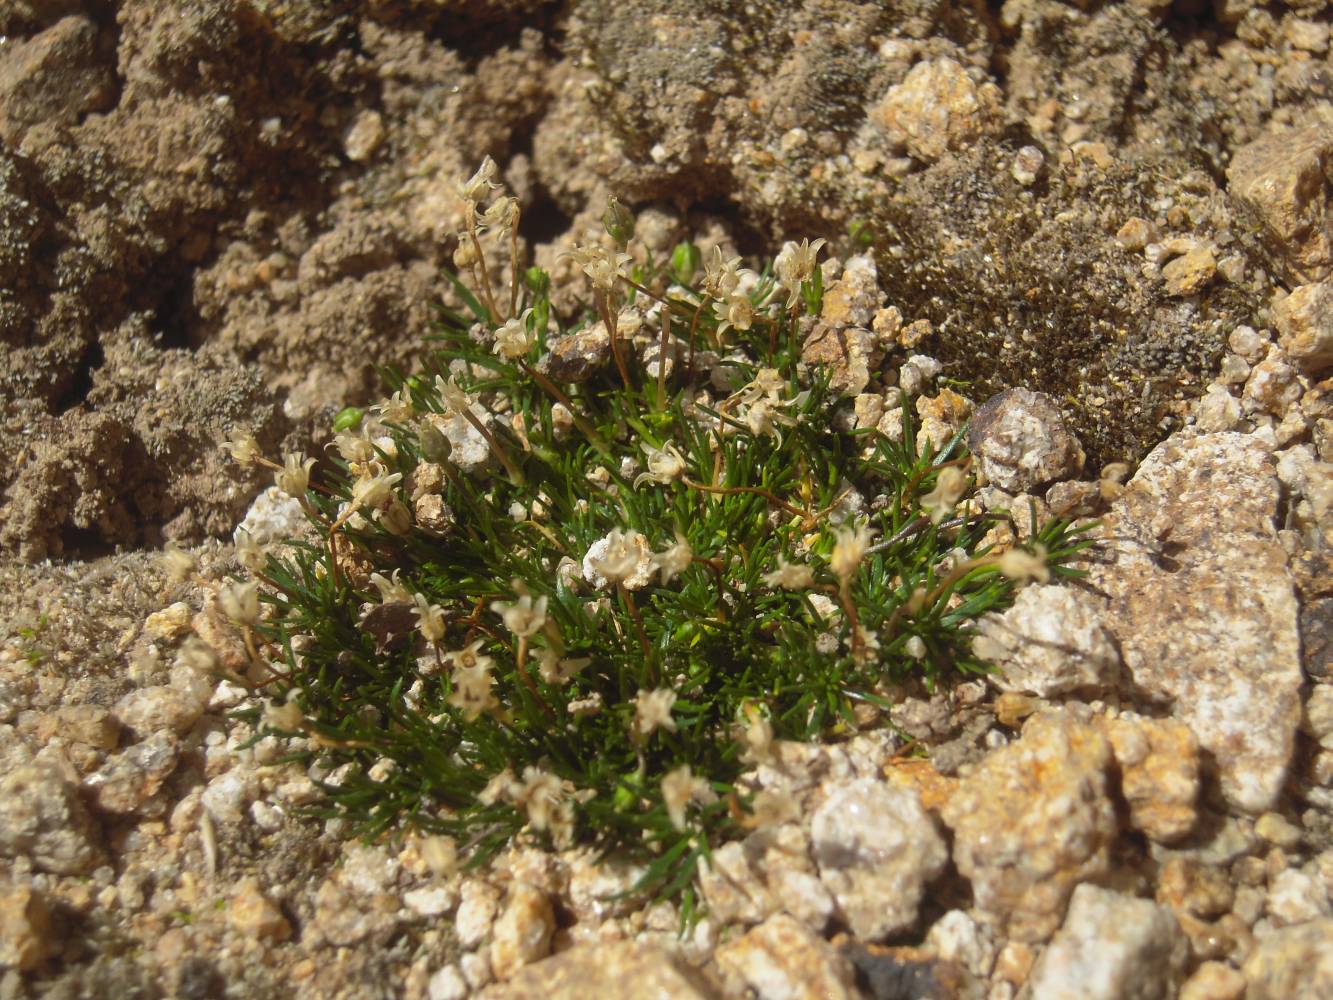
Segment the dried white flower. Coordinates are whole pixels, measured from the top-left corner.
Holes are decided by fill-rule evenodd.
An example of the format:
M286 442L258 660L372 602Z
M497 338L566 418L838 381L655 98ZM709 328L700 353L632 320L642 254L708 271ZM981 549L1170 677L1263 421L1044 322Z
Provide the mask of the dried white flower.
M173 583L181 583L188 579L196 569L196 561L192 555L182 549L174 542L168 542L164 548L163 559L168 578Z
M514 602L493 601L490 605L490 609L501 616L505 625L516 637L529 637L541 630L547 621L546 611L548 599L545 595L534 601L526 585L521 581L515 580L511 583L518 597Z
M957 467L951 466L940 470L934 489L920 498L921 507L927 512L933 524L938 524L952 512L967 488L967 475Z
M767 586L780 587L791 590L808 589L814 585L814 580L811 568L805 564L788 562L783 555L779 555L776 569L763 575L761 579Z
M311 468L316 464L315 458L305 459L301 453L283 455L284 467L274 473L275 484L282 492L295 499L303 499L308 486Z
M635 700L635 709L634 732L637 737L647 737L656 729L661 728L674 733L678 729L671 713L672 707L677 699L676 691L668 688L659 688L651 690L640 690Z
M676 530L675 535L675 544L668 547L665 551L653 554L653 562L660 574L660 581L663 586L669 584L674 577L688 569L693 559L693 551L684 535Z
M673 443L668 442L659 449L647 444L642 446L649 470L638 475L633 482L636 489L644 482L663 484L669 483L679 478L687 468L686 460Z
M482 229L498 231L498 234L503 236L512 230L519 217L519 204L517 199L512 197L505 197L497 200L479 216L479 222Z
M259 570L264 566L266 558L266 552L251 533L242 527L238 527L233 536L235 555L238 562L253 572Z
M1037 543L1033 555L1019 548L1009 549L1000 556L997 563L999 571L1005 576L1017 582L1021 585L1034 580L1043 584L1049 582L1050 574L1047 564L1047 553L1044 547Z
M774 261L774 272L779 282L788 292L786 307L789 310L795 307L799 300L801 287L813 274L819 249L824 245L825 239L817 239L812 243L807 239L798 245L794 242L786 242Z
M248 431L234 432L231 438L222 442L221 447L228 452L233 460L242 465L255 464L262 456L261 450L253 434Z
M415 595L399 581L400 569L395 569L389 579L379 573L371 573L368 580L378 589L381 603L408 602L412 601Z
M446 699L447 703L462 710L466 722L475 721L482 713L498 708L499 704L491 691L494 681L488 666L478 666L473 668L455 667L451 677L454 689Z
M646 562L651 573L651 559L647 542L639 532L633 530L623 531L615 529L605 538L594 544L585 558L585 577L588 568L611 584L624 584L628 586L628 581L637 579ZM593 555L600 549L599 554Z
M739 256L726 261L720 246L714 246L711 251L705 264L705 274L703 284L703 290L707 295L720 300L729 298L738 286L740 279L739 265L742 260Z
M754 318L754 310L753 305L747 295L737 292L714 304L714 313L718 321L717 331L719 335L731 328L746 332L751 328Z
M866 521L858 521L853 524L845 523L838 528L835 535L835 544L830 557L830 567L837 577L845 584L856 571L870 543L873 534Z
M392 489L402 478L402 474L380 472L373 475L367 475L360 478L352 486L351 505L353 509L376 508L383 504L392 494Z
M447 378L437 375L434 381L434 385L447 410L451 412L461 414L470 409L472 401L468 393L458 386L452 377Z
M527 321L533 310L527 309L521 315L509 319L496 330L494 335L493 352L506 359L515 359L524 357L536 343L536 334L528 328Z
M555 686L561 686L566 683L591 662L591 658L564 658L554 649L543 647L537 650L535 655L538 661L540 678L546 683Z
M604 291L614 290L618 280L629 280L629 264L633 261L629 254L621 253L614 253L599 245L577 246L562 256L572 257L589 278L595 287Z
M224 614L231 620L239 624L248 625L254 624L258 620L259 614L258 585L252 581L243 583L237 582L222 588L218 594L218 603Z
M716 793L704 779L694 776L690 765L684 764L667 773L660 782L664 804L673 827L679 831L684 830L686 825L686 809L693 802L711 803L717 800Z
M493 182L497 172L497 166L493 159L488 155L483 160L476 172L469 178L457 186L458 193L465 200L475 205L485 198L489 192L497 189L498 185Z
M416 593L413 597L417 619L417 627L427 641L438 644L444 637L446 629L444 619L444 613L441 606L430 604L422 594Z

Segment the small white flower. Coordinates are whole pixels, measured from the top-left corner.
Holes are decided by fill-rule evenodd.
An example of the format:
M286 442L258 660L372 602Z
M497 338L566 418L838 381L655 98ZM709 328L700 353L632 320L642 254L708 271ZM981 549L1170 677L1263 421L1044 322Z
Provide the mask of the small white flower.
M299 706L294 700L295 692L288 693L287 698L281 706L274 706L266 701L263 711L263 720L266 727L270 729L288 732L300 732L304 721L304 715Z
M537 767L529 766L524 769L522 783L514 795L515 802L523 806L527 814L529 827L538 832L554 831L567 805L567 789L561 779Z
M684 572L690 566L693 559L693 552L685 536L676 530L675 535L675 544L668 547L665 551L653 554L653 562L660 573L661 584L665 586L677 575Z
M817 239L812 243L807 239L798 245L794 242L786 242L774 261L774 272L779 282L788 292L786 307L789 310L795 307L799 300L801 287L813 274L819 249L824 245L825 239Z
M237 561L252 571L257 571L263 567L266 559L266 551L248 530L238 527L234 534L234 545Z
M563 686L592 661L590 658L564 658L554 649L543 647L536 651L540 676L544 683L554 686Z
M477 800L483 805L492 805L498 802L513 802L521 792L522 786L511 769L507 767L493 776L482 791L477 796Z
M446 653L444 657L455 670L469 670L480 669L489 671L495 665L492 657L478 652L485 640L477 640L460 650Z
M434 381L434 385L448 411L460 414L470 409L472 401L468 393L456 384L452 377L447 378L437 375Z
M625 531L615 529L592 546L585 557L584 566L585 577L595 583L598 576L611 585L622 584L629 589L636 589L646 584L653 568L651 554L647 541L639 532L633 530Z
M284 467L274 473L275 484L282 492L295 499L302 499L308 487L311 468L317 463L315 459L305 459L301 453L284 454Z
M254 624L259 618L258 584L252 581L243 583L233 583L221 589L218 594L218 604L230 620L239 624L247 625Z
M790 563L783 556L779 554L776 569L763 575L762 580L766 585L773 587L780 587L791 590L808 589L814 585L814 580L812 570L808 565L800 563Z
M190 578L196 568L196 562L193 556L179 547L175 542L168 542L165 547L163 557L164 564L169 580L173 583L180 583Z
M400 389L387 398L376 405L376 410L386 422L396 424L404 424L415 415L415 407L408 392L404 389Z
M494 229L503 235L512 230L519 216L519 207L517 199L512 197L505 197L497 200L487 209L483 211L479 217L481 228L489 230Z
M336 435L333 442L341 457L350 464L359 464L366 463L375 458L375 451L372 443L365 435L348 432L343 432Z
M379 591L381 603L409 602L413 600L415 595L406 587L399 582L400 569L395 569L389 579L379 573L370 573L369 580Z
M393 488L402 478L402 473L381 473L363 476L353 484L351 502L352 509L377 508L391 497Z
M407 535L412 526L412 513L402 501L394 497L383 507L375 511L374 520L391 534L401 537Z
M624 253L614 253L599 245L588 246L577 246L562 256L572 257L576 261L595 287L604 291L612 291L619 280L629 280L629 265L632 261L632 257Z
M673 827L679 831L684 830L686 825L686 809L693 802L711 803L717 800L716 793L704 779L693 776L691 766L687 764L676 768L666 774L661 781L661 788L664 804Z
M857 521L854 525L846 523L838 527L835 537L835 544L830 557L830 567L835 574L845 584L856 571L870 543L872 532L865 521Z
M515 580L512 585L518 596L516 601L512 602L493 601L489 607L495 613L500 615L505 625L516 637L529 637L541 630L547 621L546 611L548 599L545 595L534 601L523 581Z
M738 256L729 260L725 259L720 246L714 246L705 263L705 271L703 290L707 295L720 300L730 297L738 286L740 279L739 265L742 259Z
M444 637L446 629L444 619L444 613L441 606L430 604L422 594L416 593L413 597L417 619L417 627L427 641L438 644Z
M477 666L472 668L456 667L452 674L453 690L446 700L447 703L461 710L466 721L472 722L483 713L500 707L491 690L494 680L487 666Z
M927 512L933 524L938 524L952 512L967 488L967 475L956 467L951 466L940 470L934 489L920 498L921 508Z
M768 759L771 754L774 732L771 722L756 705L746 704L744 712L747 723L744 735L745 749L741 759L748 763L760 763Z
M664 484L677 480L687 469L687 461L672 442L668 442L661 448L655 448L650 445L644 445L643 448L649 469L635 478L634 485L636 489L645 481L660 484Z
M516 359L526 356L536 342L536 334L528 329L527 321L533 310L527 308L521 315L508 320L496 330L494 335L493 352L506 359Z
M754 307L747 295L740 293L733 293L729 297L714 304L714 313L718 321L718 335L731 328L746 332L752 327L754 316Z
M222 442L221 447L229 453L233 460L242 465L254 464L262 455L259 445L253 434L247 431L241 431L233 434L231 438Z
M497 166L493 159L488 155L483 160L476 172L467 180L458 185L457 190L462 198L475 204L484 199L489 192L497 189L498 185L494 183L494 178L497 172Z
M997 566L1003 575L1017 582L1021 585L1034 580L1043 584L1049 582L1050 574L1047 564L1047 554L1045 548L1039 544L1034 546L1036 554L1031 554L1021 549L1013 548L1000 555Z
M671 712L677 697L676 692L668 687L650 690L640 690L635 700L634 734L639 737L646 737L659 728L672 732L678 730Z

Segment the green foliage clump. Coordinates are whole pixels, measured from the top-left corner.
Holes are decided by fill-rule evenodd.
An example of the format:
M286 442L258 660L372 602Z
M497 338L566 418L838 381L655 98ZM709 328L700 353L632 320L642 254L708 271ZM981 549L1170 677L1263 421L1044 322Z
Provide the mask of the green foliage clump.
M305 506L318 541L294 541L277 554L247 553L257 581L230 589L224 602L272 665L274 690L260 727L298 738L299 753L322 760L330 813L348 817L368 837L407 825L452 839L449 847L477 862L519 837L628 852L647 862L642 889L687 899L696 864L712 847L760 822L754 798L736 782L780 740L830 739L855 731L898 681L984 671L969 647L972 621L1007 604L1025 580L1075 573L1063 564L1083 546L1078 531L1056 520L1005 554L986 547L1003 515L976 513L961 438L919 448L907 404L901 439L842 427L826 378L801 366L797 332L803 310L818 310L821 287L815 246L790 244L763 275L685 245L660 264L624 253L632 225L618 205L607 216L617 247L574 250L592 285L591 308L569 328L606 354L586 381L558 383L549 355L571 343L549 303L549 275L520 269L514 245L508 289L494 279L479 245L486 224L503 239L516 223L517 205L501 198L462 235L455 262L479 291L457 285L471 318L442 309L439 349L416 376L386 373L393 394L362 419L340 418L339 455L311 487L309 460L288 456L277 482ZM474 207L487 194L476 178L460 190ZM462 447L483 448L489 462L463 461ZM239 458L263 462L241 443Z

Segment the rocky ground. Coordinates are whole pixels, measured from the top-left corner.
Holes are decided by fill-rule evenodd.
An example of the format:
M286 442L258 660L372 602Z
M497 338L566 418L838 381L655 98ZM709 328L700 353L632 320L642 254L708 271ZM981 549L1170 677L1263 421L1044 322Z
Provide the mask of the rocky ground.
M1333 60L1326 3L887 0L883 3L464 0L11 0L0 12L0 722L0 997L497 997L623 995L627 982L669 997L1300 997L1333 994L1333 575L1329 568L1333 342ZM523 848L464 878L435 872L414 841L363 845L300 812L316 800L310 777L232 716L249 694L198 670L212 582L235 570L229 534L267 483L223 460L220 441L247 429L268 449L322 444L332 414L376 390L375 364L410 364L423 351L460 220L452 185L489 153L522 203L524 248L560 278L559 252L596 229L609 193L636 209L639 239L660 254L686 234L762 256L788 238L829 237L847 295L825 303L839 346L806 345L809 362L839 365L851 420L893 432L885 401L896 385L922 392L923 419L968 419L991 505L1102 517L1096 561L1080 587L1033 586L979 638L1001 673L939 693L905 690L894 723L827 747L784 746L751 777L797 807L721 851L700 885L708 915L682 940L673 907L605 898L633 881L626 866ZM200 580L173 583L161 553L170 541L198 559Z

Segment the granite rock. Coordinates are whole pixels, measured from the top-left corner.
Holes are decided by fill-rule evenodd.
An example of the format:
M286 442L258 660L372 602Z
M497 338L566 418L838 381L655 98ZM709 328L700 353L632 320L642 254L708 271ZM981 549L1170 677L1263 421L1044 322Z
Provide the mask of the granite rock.
M1273 319L1281 346L1291 358L1309 372L1317 373L1333 365L1333 282L1299 285L1273 307Z
M1111 562L1093 567L1089 582L1111 596L1107 620L1118 638L1129 680L1139 695L1171 706L1172 717L1187 724L1215 766L1223 795L1231 807L1258 814L1272 807L1286 778L1300 716L1301 670L1295 593L1275 524L1280 492L1272 459L1260 443L1239 434L1223 433L1167 440L1147 457L1104 525Z
M1088 883L1075 888L1064 924L1038 962L1029 983L1032 1000L1155 1000L1174 996L1184 976L1189 944L1170 911L1149 900L1135 898Z
M942 872L948 860L947 848L915 792L871 779L860 779L828 785L828 796L811 817L811 848L821 879L837 901L838 913L859 939L874 940L911 927L918 917L918 908L927 884Z
M978 623L978 634L973 643L974 653L999 667L992 680L1004 691L1029 692L1044 698L1085 689L1113 687L1119 675L1119 654L1103 621L1103 602L1081 590L1052 584L1029 586L1020 591L1012 607L1002 613L989 614Z
M715 957L721 969L747 985L759 1000L800 1000L817 997L829 1000L854 1000L860 996L851 963L830 944L790 916L779 914L770 918L738 939L719 947Z

